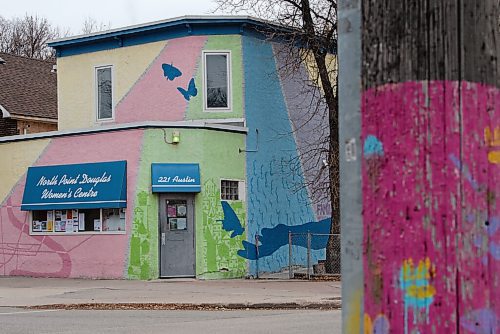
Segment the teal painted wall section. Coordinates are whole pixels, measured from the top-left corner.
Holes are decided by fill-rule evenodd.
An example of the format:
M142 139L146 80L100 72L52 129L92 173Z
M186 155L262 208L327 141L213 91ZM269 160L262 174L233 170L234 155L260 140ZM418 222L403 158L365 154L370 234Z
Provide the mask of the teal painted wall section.
M230 112L207 112L203 111L203 78L202 57L201 53L198 63L198 66L195 77L195 82L198 89L198 95L191 99L186 114L186 119L209 119L232 118L240 118L244 117L243 93L243 76L242 53L242 47L241 36L237 35L226 35L222 36L209 36L203 50L206 51L229 51L231 52L232 102L232 108Z
M134 223L130 246L128 277L132 279L156 279L159 275L158 242L158 195L151 193L151 163L199 163L203 191L195 196L196 252L196 277L209 279L242 277L247 273L246 260L236 254L242 247L242 241L246 239L246 233L231 239L231 233L224 230L221 222L224 218L220 197L220 178L245 180L245 164L244 155L237 150L245 145L245 134L195 129L178 129L181 134L181 141L177 146L165 143L163 129L145 130L137 190ZM230 204L244 228L246 229L245 201L231 201ZM174 129L165 129L166 135L168 139Z
M258 140L258 150L247 154L247 161L249 242L245 244L245 251L239 253L251 260L255 258L255 246L252 239L258 234L260 242L259 249L261 257L259 261L259 270L266 272L280 271L288 266L288 231L305 233L309 230L318 233L328 233L330 224L329 218L317 222L304 181L302 169L292 167L299 159L298 150L278 73L272 46L268 42L245 36L243 40L245 84L245 97L246 119L249 132L247 139L247 149L256 149ZM294 257L305 264L306 250L303 246ZM313 261L323 255L323 250L313 251ZM251 261L250 266L252 274L256 269L256 261ZM254 129L258 129L258 139Z

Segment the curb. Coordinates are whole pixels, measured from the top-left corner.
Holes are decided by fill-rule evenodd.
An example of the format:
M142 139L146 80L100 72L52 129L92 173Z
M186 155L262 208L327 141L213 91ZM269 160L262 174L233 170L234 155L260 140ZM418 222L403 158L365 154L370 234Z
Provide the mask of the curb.
M70 310L199 310L210 311L233 310L336 310L341 309L341 300L333 302L321 303L256 303L252 304L236 303L221 304L207 303L196 304L182 303L92 303L70 304L51 304L22 307L26 309L43 310L55 309Z

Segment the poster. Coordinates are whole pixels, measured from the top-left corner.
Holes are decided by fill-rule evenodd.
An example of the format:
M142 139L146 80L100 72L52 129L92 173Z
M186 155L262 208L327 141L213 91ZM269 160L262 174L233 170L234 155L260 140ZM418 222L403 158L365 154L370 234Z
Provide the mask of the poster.
M47 211L47 230L51 232L53 231L54 223L54 212L52 210L48 210L50 211Z
M186 218L177 218L177 229L180 230L186 230L187 228L187 222Z
M63 232L65 231L65 227L66 227L65 221L57 221L56 219L55 224L55 231L58 232Z
M62 211L56 210L55 213L55 220L57 221L61 221L62 215Z
M177 218L172 218L174 219L169 219L169 224L170 230L177 230Z
M80 231L84 231L85 229L85 213L79 213L78 217L79 229Z
M167 211L168 217L175 217L173 218L177 217L177 209L175 205L168 205Z
M101 220L99 219L94 219L94 231L101 231Z
M72 210L67 210L66 215L66 219L68 220L72 220L73 218L72 214Z
M41 222L39 221L33 221L32 223L33 227L32 225L32 231L36 232L40 232L41 230Z
M62 221L63 225L65 222L65 232L68 233L72 233L73 231L73 224L71 220L67 220L63 222Z
M187 208L186 205L178 205L177 208L177 216L180 217L185 217L187 212Z
M79 230L79 225L77 221L76 224L73 220L73 232L77 233Z
M47 231L47 221L41 221L41 230L43 231Z

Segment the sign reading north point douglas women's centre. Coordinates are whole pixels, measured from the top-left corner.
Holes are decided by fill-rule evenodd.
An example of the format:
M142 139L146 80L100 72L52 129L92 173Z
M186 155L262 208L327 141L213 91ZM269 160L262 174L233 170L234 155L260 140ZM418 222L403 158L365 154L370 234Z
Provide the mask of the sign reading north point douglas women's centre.
M126 207L126 161L115 161L109 162L30 167L28 171L21 209L26 210L67 209L76 208L80 209L93 208L113 208Z

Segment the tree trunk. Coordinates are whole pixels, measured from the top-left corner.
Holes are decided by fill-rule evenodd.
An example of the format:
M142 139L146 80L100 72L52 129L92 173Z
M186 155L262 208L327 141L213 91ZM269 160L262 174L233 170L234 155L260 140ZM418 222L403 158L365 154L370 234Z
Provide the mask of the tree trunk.
M340 233L340 198L339 194L340 184L339 152L338 101L332 84L326 62L326 56L325 45L329 45L329 41L322 40L316 35L310 7L308 0L301 0L304 29L318 69L319 76L329 113L329 159L328 163L329 173L329 184L332 216L331 219L330 236L327 243L325 268L327 273L340 273L340 239L338 235L332 235Z

